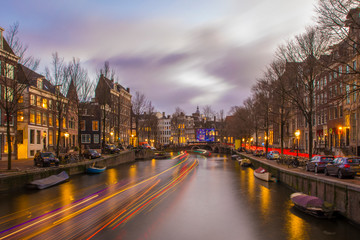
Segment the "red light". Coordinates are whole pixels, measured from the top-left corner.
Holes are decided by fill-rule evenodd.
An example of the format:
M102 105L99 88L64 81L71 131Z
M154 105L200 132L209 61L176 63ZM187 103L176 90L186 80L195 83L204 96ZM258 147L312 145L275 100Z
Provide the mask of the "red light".
M350 168L350 165L349 164L345 164L344 167L345 168Z

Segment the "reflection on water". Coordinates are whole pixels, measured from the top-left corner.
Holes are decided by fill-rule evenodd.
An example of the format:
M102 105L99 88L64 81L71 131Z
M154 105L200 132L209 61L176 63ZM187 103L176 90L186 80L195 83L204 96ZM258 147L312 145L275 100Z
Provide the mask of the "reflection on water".
M106 170L107 174L107 184L110 185L114 184L118 182L118 171L116 169L112 168L110 169L108 169Z
M210 239L274 240L289 239L299 240L316 239L327 240L350 239L360 235L360 231L341 219L332 221L316 219L294 210L289 199L291 191L281 183L268 183L255 178L251 168L243 168L235 161L226 156L213 154L210 158L199 155L193 155L187 160L179 157L175 159L139 161L131 164L124 164L98 175L85 175L72 176L70 182L41 191L3 196L0 200L2 204L0 211L6 213L19 211L8 223L4 220L6 227L25 222L27 207L32 209L32 218L49 212L54 209L73 203L80 204L88 204L95 207L86 209L82 205L70 210L71 214L79 212L73 220L55 230L66 232L67 236L83 236L88 231L101 230L94 239ZM65 212L58 217L71 217ZM15 217L19 217L18 222L9 222ZM76 235L65 231L65 227ZM57 221L50 221L50 225Z
M309 224L299 217L293 214L289 209L293 206L292 205L291 201L286 202L288 203L285 208L287 210L286 213L285 228L288 235L288 239L291 240L305 240L310 239L307 231L305 230L309 229Z
M71 181L66 184L59 185L60 189L60 191L61 201L62 205L67 205L74 201L74 195L73 197L74 191L75 186L74 185Z

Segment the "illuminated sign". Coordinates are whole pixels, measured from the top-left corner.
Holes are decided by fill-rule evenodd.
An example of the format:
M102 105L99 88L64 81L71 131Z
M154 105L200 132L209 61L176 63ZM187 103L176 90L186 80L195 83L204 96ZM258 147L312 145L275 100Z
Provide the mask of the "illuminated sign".
M202 141L211 142L215 141L215 129L211 128L209 129L197 129L196 132L196 137L197 141Z

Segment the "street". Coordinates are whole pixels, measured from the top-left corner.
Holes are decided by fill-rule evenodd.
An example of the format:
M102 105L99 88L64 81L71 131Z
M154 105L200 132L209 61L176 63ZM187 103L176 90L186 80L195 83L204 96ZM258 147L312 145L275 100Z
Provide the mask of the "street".
M1 194L0 239L202 239L333 239L354 239L354 236L360 236L360 231L342 219L330 220L322 220L314 218L294 209L289 199L291 191L283 185L276 183L268 183L255 179L251 168L242 168L227 155L214 155L209 158L199 155L187 155L183 154L172 159L140 161L130 164L123 164L116 168L108 169L104 174L72 176L69 182L40 191L22 190Z

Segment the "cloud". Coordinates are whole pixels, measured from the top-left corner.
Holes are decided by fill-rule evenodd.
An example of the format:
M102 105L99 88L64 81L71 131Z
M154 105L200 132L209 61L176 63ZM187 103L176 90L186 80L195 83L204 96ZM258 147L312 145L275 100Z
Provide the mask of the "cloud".
M66 1L54 3L43 0L35 0L36 4L24 2L21 6L13 1L4 6L10 13L18 13L23 40L29 45L30 54L42 59L43 68L49 64L52 53L56 51L67 60L76 57L80 58L92 76L107 60L116 71L119 82L125 87L130 87L132 92L139 91L145 94L157 109L171 114L178 105L189 113L195 110L197 106L211 105L216 110L224 109L226 113L231 106L240 105L250 95L251 85L260 77L265 66L271 61L274 50L279 43L296 32L300 31L310 18L313 0L237 1L233 0L195 1L186 0L178 2L159 1L153 0L141 2L135 0L126 3L107 0L99 4L95 1Z

